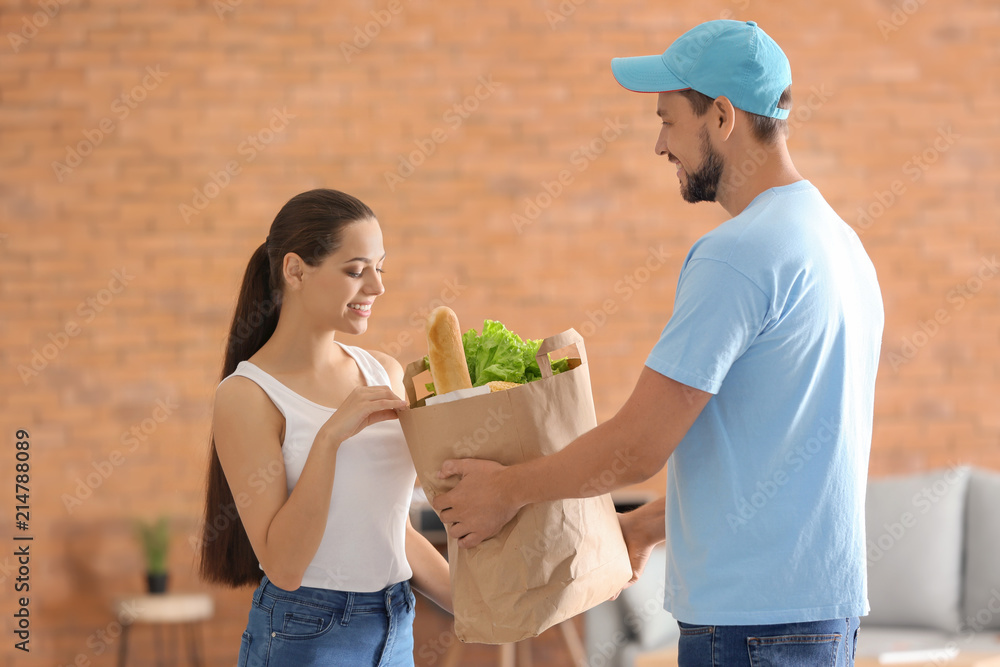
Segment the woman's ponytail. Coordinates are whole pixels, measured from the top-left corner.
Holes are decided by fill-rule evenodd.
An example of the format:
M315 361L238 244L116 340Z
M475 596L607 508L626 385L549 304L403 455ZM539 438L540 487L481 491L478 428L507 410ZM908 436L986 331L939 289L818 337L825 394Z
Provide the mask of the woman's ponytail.
M248 359L256 353L272 335L277 325L279 310L280 291L271 279L270 260L266 240L253 254L245 271L242 284L229 334L221 379L233 373L239 363Z
M202 527L200 573L205 580L232 586L257 585L261 578L261 570L242 522L239 517L235 500L220 463L213 435L211 445L204 523ZM260 349L273 333L277 324L279 309L278 298L280 291L274 290L266 241L252 255L245 272L228 338L221 380L233 373L240 362L247 360Z

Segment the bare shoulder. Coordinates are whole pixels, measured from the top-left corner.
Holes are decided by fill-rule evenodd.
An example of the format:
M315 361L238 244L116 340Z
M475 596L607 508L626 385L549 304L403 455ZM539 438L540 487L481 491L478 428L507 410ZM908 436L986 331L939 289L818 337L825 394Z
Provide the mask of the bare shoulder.
M282 417L280 412L265 391L257 383L250 379L242 376L229 377L216 388L214 402L214 420L218 423L239 416L242 421L249 421L258 424L268 424L281 421Z
M395 394L401 398L405 398L406 394L403 381L404 373L401 365L395 358L383 352L374 350L368 350L372 357L381 364L386 371L389 378L391 387Z
M228 378L217 387L215 393L215 403L216 409L239 405L245 405L248 400L252 404L260 404L265 401L270 401L263 389L255 382L247 377L239 376L233 376Z
M403 370L401 365L398 360L384 352L376 350L366 350L370 354L385 368L391 379L402 378L403 374Z

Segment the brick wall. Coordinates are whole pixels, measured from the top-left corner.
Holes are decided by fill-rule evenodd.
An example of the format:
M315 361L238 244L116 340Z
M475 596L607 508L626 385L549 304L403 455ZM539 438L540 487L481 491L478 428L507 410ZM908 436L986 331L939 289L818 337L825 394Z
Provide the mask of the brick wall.
M859 232L878 269L887 311L871 468L873 474L916 470L963 462L999 468L1000 281L996 262L1000 121L1000 7L987 0L847 0L837 3L708 0L687 6L629 0L500 1L472 10L467 3L400 0L350 3L4 0L0 14L0 207L0 353L4 475L13 476L13 433L23 427L31 434L31 654L45 664L110 664L118 646L112 599L141 590L143 569L132 533L132 518L168 514L176 531L170 561L174 590L206 589L195 579L189 538L197 533L212 395L240 275L279 207L293 194L319 185L344 189L369 202L382 220L388 252L385 295L365 337L353 342L392 353L405 363L424 354L419 317L439 301L449 302L468 327L496 317L526 336L541 337L572 326L586 334L599 416L606 419L624 401L669 314L680 264L691 243L725 218L720 206L681 202L671 166L653 154L655 97L627 93L614 82L608 64L612 56L656 53L695 22L720 17L757 20L783 47L792 62L795 100L790 145L798 167ZM207 631L211 664L232 664L245 618L248 593L214 590L219 612ZM14 558L0 555L6 664L26 664L12 647ZM7 484L5 520L15 513Z

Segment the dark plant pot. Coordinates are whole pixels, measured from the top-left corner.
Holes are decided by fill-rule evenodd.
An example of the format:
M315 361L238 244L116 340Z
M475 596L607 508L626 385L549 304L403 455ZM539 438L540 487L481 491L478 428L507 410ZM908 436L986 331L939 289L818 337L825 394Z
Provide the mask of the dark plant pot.
M148 592L152 594L161 594L166 592L168 577L168 573L147 573L147 580Z

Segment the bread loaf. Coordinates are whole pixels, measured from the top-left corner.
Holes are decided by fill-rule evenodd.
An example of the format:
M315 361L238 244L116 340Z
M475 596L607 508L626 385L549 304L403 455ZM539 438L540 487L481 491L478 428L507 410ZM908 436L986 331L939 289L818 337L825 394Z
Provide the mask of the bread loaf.
M441 306L434 309L427 318L428 355L431 373L437 395L442 395L460 389L473 388L464 351L458 319L453 310L446 306Z

